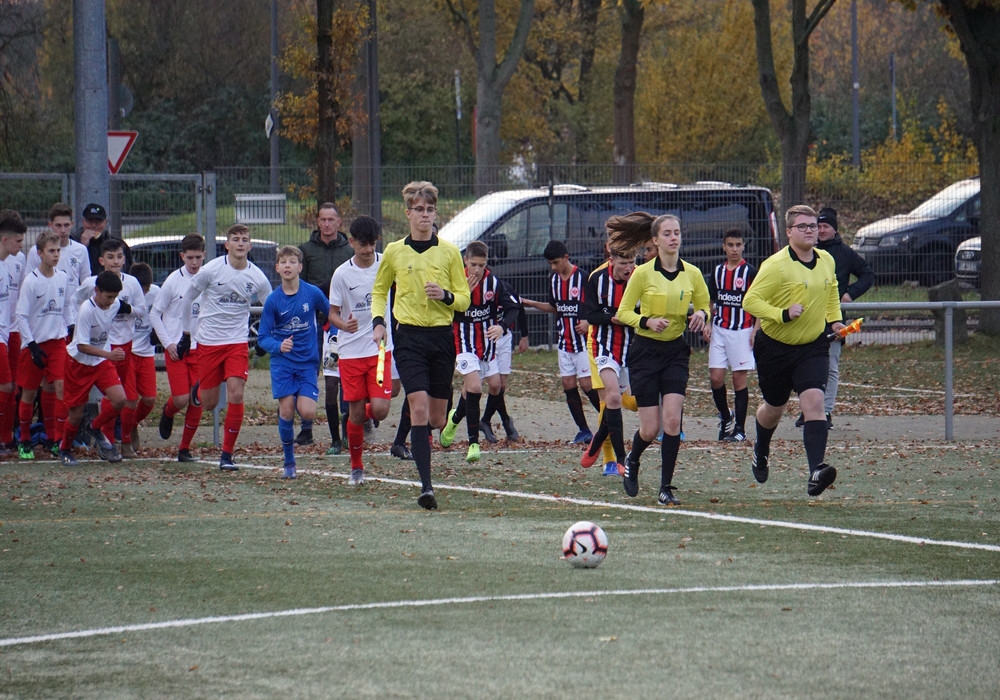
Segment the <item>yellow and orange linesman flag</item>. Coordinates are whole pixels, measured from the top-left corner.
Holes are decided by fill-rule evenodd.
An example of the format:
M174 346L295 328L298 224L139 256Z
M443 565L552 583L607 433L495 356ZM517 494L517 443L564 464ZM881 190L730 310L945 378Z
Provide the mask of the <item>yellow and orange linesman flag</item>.
M384 382L384 369L386 354L386 347L385 342L383 339L379 344L379 350L376 371L376 381L379 386L382 386Z

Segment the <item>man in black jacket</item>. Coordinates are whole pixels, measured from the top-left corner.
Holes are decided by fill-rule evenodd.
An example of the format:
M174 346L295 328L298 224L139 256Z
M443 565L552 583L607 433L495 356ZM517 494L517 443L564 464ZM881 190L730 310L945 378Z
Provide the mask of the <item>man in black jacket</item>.
M864 259L848 245L844 243L838 231L837 211L830 207L820 209L817 221L819 226L817 247L830 253L835 260L837 281L842 303L848 303L856 300L874 284L874 274ZM830 345L829 376L825 393L825 409L828 426L832 428L832 414L837 396L839 381L839 361L844 340L834 340ZM856 279L851 283L852 276Z
M299 246L303 254L303 266L300 278L318 287L328 295L330 290L330 282L336 268L353 256L354 252L346 235L339 230L342 221L335 203L325 202L319 206L317 214L317 229L312 232L310 239ZM339 454L341 447L339 407L339 377L326 375L324 387L327 417L332 443L329 454ZM303 420L300 432L294 442L299 445L313 444L312 421ZM319 339L319 347L324 348L322 333ZM321 358L317 358L318 367Z
M85 206L82 212L83 225L72 237L87 247L92 271L98 271L102 269L99 260L103 243L113 236L107 229L108 218L106 209L102 205L95 203L90 203ZM133 261L131 253L127 244L123 244L122 248L125 254L125 265L122 272L128 273Z

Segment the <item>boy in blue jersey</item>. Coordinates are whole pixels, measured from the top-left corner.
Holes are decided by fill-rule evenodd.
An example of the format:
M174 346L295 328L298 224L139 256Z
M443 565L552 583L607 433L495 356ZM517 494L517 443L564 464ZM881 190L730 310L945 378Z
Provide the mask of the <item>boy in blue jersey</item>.
M300 279L303 258L300 250L292 246L284 246L278 251L276 269L282 281L281 286L270 294L265 301L259 327L258 346L271 354L270 370L273 396L279 403L279 432L284 454L284 471L282 479L296 479L296 464L294 454L294 416L296 409L303 420L314 420L319 392L316 375L316 359L319 355L317 321L317 311L324 320L330 310L327 295L317 287Z

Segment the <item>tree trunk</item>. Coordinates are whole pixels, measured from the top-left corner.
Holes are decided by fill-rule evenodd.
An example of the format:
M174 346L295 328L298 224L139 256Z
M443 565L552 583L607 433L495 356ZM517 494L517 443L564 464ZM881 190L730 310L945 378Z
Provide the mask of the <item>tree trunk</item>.
M332 39L334 0L317 0L317 78L318 122L316 148L317 203L336 200L336 157L337 145L336 122L337 107L334 92L332 62L333 38Z
M618 184L629 184L635 180L635 125L634 104L636 85L637 65L641 33L644 17L644 9L639 0L624 0L619 7L619 13L621 25L621 45L619 59L614 78L613 95L614 122L613 127L613 148L614 182Z
M832 6L835 0L820 0L808 15L806 11L806 0L790 0L792 16L793 66L790 78L791 96L791 110L787 109L782 99L774 64L769 0L752 0L754 11L754 25L758 70L762 95L771 124L780 141L782 150L782 187L779 206L783 210L803 202L805 191L807 155L812 138L811 123L811 97L809 89L809 38L813 31ZM782 245L787 243L784 226L779 224L779 237Z
M500 128L503 93L524 51L534 11L534 0L521 0L520 9L516 28L503 60L496 64L496 13L494 0L479 0L478 11L479 47L474 49L477 67L476 144L476 195L481 196L494 190L500 179L500 155L501 151ZM470 37L470 46L475 46Z
M982 2L972 9L962 0L941 0L941 4L959 40L967 62L970 80L970 101L975 140L979 155L981 194L981 211L979 229L981 240L981 261L980 272L982 299L987 300L1000 300L1000 182L1000 57L1000 2ZM1000 336L1000 310L993 309L981 311L979 331L990 336Z

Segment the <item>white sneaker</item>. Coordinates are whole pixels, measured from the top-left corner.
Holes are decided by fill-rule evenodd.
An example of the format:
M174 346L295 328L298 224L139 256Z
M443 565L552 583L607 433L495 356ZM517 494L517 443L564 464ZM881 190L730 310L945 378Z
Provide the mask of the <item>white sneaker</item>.
M364 482L364 470L360 468L356 468L352 469L351 473L347 482L349 486L350 485L362 485Z

